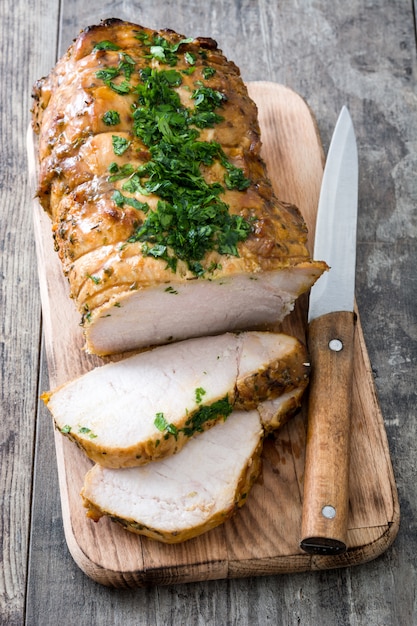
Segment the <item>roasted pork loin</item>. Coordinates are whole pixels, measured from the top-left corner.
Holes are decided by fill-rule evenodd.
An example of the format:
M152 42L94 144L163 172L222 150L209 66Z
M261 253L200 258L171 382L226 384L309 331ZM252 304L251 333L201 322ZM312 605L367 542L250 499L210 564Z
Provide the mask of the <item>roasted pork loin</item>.
M245 503L249 492L260 471L263 432L258 413L254 411L244 412L235 411L224 422L196 437L177 455L140 467L115 470L96 465L87 473L82 493L88 516L96 521L105 514L128 530L167 543L178 543L195 537L225 522L241 506Z
M194 436L225 420L233 410L248 410L257 409L267 431L277 428L299 406L302 394L308 382L309 366L304 345L296 339L283 334L253 331L190 339L150 350L94 369L81 377L45 395L44 399L53 416L58 429L77 443L91 459L104 466L112 468L139 466L177 453Z
M103 355L204 335L278 322L292 309L295 299L312 285L326 268L324 262L312 261L306 247L307 230L298 209L276 199L260 155L261 145L256 106L249 96L235 64L227 60L212 39L184 37L172 31L154 31L137 25L112 19L84 30L49 75L37 82L34 89L33 128L39 135L39 200L51 217L55 244L70 286L70 294L81 313L88 351Z

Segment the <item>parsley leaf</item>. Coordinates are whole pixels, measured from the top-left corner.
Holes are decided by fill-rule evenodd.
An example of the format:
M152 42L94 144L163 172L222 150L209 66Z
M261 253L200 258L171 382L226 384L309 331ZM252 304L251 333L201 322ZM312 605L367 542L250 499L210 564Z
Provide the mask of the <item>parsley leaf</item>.
M135 66L135 61L126 53L121 52L119 55L119 64L116 66L112 66L101 69L95 73L96 77L104 81L107 86L117 93L121 95L129 93L131 89L129 81L134 70ZM124 78L121 82L115 83L114 79L122 75Z
M116 125L120 123L120 115L117 111L113 110L107 110L102 117L103 122L107 125L111 126L112 125Z
M236 189L242 191L246 189L250 186L251 182L248 178L246 178L242 169L234 167L228 167L228 172L225 174L224 178L226 186L229 190Z
M195 107L200 110L211 111L216 108L222 105L227 98L222 92L213 89L209 87L201 86L194 90L191 97L195 100Z
M123 184L122 189L131 193L139 193L143 195L149 195L149 191L142 186L140 176L137 171L131 175L128 181Z
M101 283L101 279L98 276L87 274L87 278L91 279L96 285L100 284Z
M213 111L198 111L190 115L190 122L199 128L205 128L209 127L212 128L215 124L219 123L225 119Z
M92 51L93 52L103 50L110 50L115 51L120 50L120 46L112 42L107 40L103 40L95 45Z
M119 190L115 190L112 195L112 199L119 208L123 208L125 204L134 208L145 212L149 211L149 204L145 203L139 201L133 197L129 197L122 194Z
M154 422L155 427L161 432L165 431L170 434L174 435L175 438L177 438L178 432L178 428L173 424L167 422L165 418L163 413L157 413Z
M195 389L195 394L196 402L197 404L201 404L203 396L206 395L206 390L203 389L205 388L199 387Z
M163 413L160 412L156 414L156 416L154 422L155 427L162 432L166 428L167 422L165 418Z
M193 65L195 65L196 61L196 56L193 54L189 52L185 52L184 55L184 57L187 63L192 66Z
M203 68L202 72L204 79L208 79L212 77L216 72L215 68L207 66Z
M112 138L112 144L114 152L117 156L120 156L124 154L131 144L131 142L124 137L119 136L117 135L113 135Z
M145 57L150 58L154 58L161 62L174 66L177 62L177 53L180 47L184 44L191 43L194 38L187 38L181 40L175 44L171 44L163 37L159 35L154 35L151 41L147 34L142 35L138 33L137 37L141 39L145 44L150 46L150 53Z
M198 411L193 414L187 421L185 425L181 430L187 436L192 436L197 432L201 432L204 430L203 425L207 422L222 417L225 419L231 414L233 407L229 400L227 394L226 396L210 405L201 406Z
M120 72L118 67L110 67L96 71L96 77L106 82L118 76Z
M111 175L107 178L109 182L114 182L121 179L125 178L133 174L135 168L130 163L126 163L119 167L116 162L112 162L107 169Z

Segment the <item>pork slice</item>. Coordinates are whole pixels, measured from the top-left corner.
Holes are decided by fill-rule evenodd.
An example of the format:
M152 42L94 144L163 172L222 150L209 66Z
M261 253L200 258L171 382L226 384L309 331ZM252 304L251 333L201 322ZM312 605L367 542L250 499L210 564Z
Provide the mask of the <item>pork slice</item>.
M304 391L304 387L299 387L287 392L276 398L262 402L257 407L261 422L266 434L281 428L301 407Z
M107 467L128 467L140 465L177 453L193 436L206 430L229 415L233 408L252 410L261 402L274 399L294 389L304 390L308 382L309 369L304 345L295 338L283 334L252 331L239 334L231 333L194 339L159 347L123 360L96 368L83 376L43 396L54 418L57 428L77 443L91 459Z
M240 272L209 281L186 280L181 283L175 282L163 267L146 269L150 264L145 262L140 269L142 280L145 275L161 276L160 284L148 284L144 289L127 291L128 285L124 283L122 278L111 299L101 305L92 307L84 324L84 332L88 351L103 355L129 350L134 346L157 345L212 334L255 328L264 324L276 324L292 311L296 299L315 282L322 270L307 263L301 263L294 267L281 268L267 272ZM118 261L111 266L120 268L120 274L130 265L128 261L124 264L118 253ZM138 284L132 279L132 285Z
M257 411L242 412L234 411L225 422L193 439L178 455L142 467L119 469L110 469L95 465L86 475L82 495L89 517L96 521L105 514L128 530L167 543L177 543L193 538L225 522L241 506L245 503L250 489L260 472L263 431Z

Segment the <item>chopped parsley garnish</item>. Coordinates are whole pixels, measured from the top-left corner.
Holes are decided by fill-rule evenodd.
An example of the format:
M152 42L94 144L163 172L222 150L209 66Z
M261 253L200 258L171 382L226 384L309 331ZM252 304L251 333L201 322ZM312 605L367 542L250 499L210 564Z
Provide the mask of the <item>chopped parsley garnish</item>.
M177 427L173 424L167 422L165 418L163 413L157 413L154 422L155 427L161 432L165 431L169 434L173 435L176 438L179 432Z
M197 111L190 114L189 120L191 124L193 124L199 128L203 128L212 127L216 124L221 122L224 118L213 111Z
M88 435L90 439L97 438L97 435L92 432L90 428L86 427L81 427L78 429L78 433L83 434L88 434Z
M119 208L123 208L125 204L139 210L146 212L150 209L147 203L140 202L136 198L123 195L119 190L115 190L112 195L112 199Z
M121 179L128 177L135 171L133 166L129 163L123 164L122 166L118 166L118 163L112 162L108 168L110 175L108 178L109 182L114 182Z
M211 111L215 108L221 106L223 102L227 99L225 95L221 92L213 89L209 87L200 86L194 90L191 97L195 100L195 107L200 110Z
M144 43L144 45L149 46L150 52L146 57L150 59L154 58L161 62L172 66L176 65L178 58L176 53L183 44L187 44L193 42L193 38L189 38L183 39L174 44L170 44L166 39L159 35L154 34L151 39L147 33L138 31L135 36Z
M108 67L108 68L96 71L96 77L102 80L107 83L108 82L112 79L118 76L120 72L118 67Z
M117 111L113 110L108 110L102 117L102 119L105 124L110 126L119 124L120 122L120 115Z
M204 406L200 406L198 410L192 414L186 422L184 428L179 428L173 424L168 422L162 412L157 412L154 421L155 427L161 432L166 432L165 439L169 435L173 435L176 439L181 432L188 437L193 435L197 432L202 432L205 423L222 417L225 419L231 414L233 407L227 396L209 405ZM196 395L203 396L206 392L201 388L196 388Z
M231 166L227 166L227 172L224 177L225 182L226 186L229 190L236 189L242 191L248 188L251 183L249 179L245 177L244 173L242 169Z
M193 54L189 52L184 53L184 57L187 63L192 66L193 65L196 63L196 56Z
M124 191L127 191L131 193L140 193L143 195L149 195L150 192L144 187L142 185L140 176L137 171L132 174L134 175L129 176L129 180L124 183L122 187Z
M125 138L117 135L113 135L112 138L112 142L114 153L118 156L119 156L123 155L125 151L130 147L131 142Z
M112 66L101 69L96 72L96 77L104 81L106 85L116 92L122 95L130 92L131 86L129 82L135 67L135 61L128 54L121 52L119 55L119 62L118 66ZM121 76L125 77L121 81L117 83L113 80Z
M127 80L123 80L121 83L117 84L111 81L109 82L109 86L117 93L121 95L124 95L129 93L131 88L130 84Z
M214 68L207 66L203 68L202 72L204 79L208 79L215 75L216 71Z
M101 279L98 276L87 274L87 278L91 279L94 283L95 284L97 285L101 283Z
M195 72L196 68L195 66L191 66L181 70L181 73L185 75L191 75Z
M198 432L202 432L205 423L221 417L225 419L232 413L233 407L226 395L223 399L219 400L208 406L201 406L198 411L193 414L187 421L182 431L187 436L191 436Z
M129 81L135 69L135 61L127 54L119 52L119 65L101 68L95 75L118 93L132 93L137 97L132 107L133 133L149 150L149 160L137 168L128 163L120 166L113 162L109 168L109 183L124 179L121 189L113 192L112 199L119 208L128 205L144 212L144 219L139 219L128 242L141 242L143 255L163 260L172 271L176 272L178 260L182 260L193 274L200 276L219 267L212 263L209 271L204 266L204 258L209 251L238 256L238 243L247 239L252 230L252 222L239 215L231 214L228 206L221 197L227 189L246 190L251 183L242 170L232 164L218 142L200 140L200 129L210 128L223 121L221 109L227 100L225 93L207 86L202 80L196 81L190 95L191 106L184 106L176 89L182 84L184 72L174 69L181 51L190 69L207 57L204 50L198 54L187 49L183 52L180 48L193 42L192 38L183 39L173 44L160 35L139 31L134 34L150 51L143 56L150 64L138 70L139 83L133 88ZM218 163L224 168L223 182L208 182L203 175L203 169ZM118 156L123 155L132 143L124 137L113 135L113 151ZM134 199L134 194L159 196L155 207L151 211L148 204ZM120 122L120 117L116 111L107 111L102 120L110 126ZM202 70L202 75L206 80L215 74L215 69L205 65ZM151 67L152 58L158 60L165 68Z
M156 414L156 416L154 422L155 427L161 432L166 429L167 423L163 413L160 412Z
M195 389L195 395L196 403L201 405L202 399L206 394L206 390L200 387Z
M179 194L178 198L172 203L158 200L157 209L149 213L145 221L134 234L129 238L129 242L143 241L148 244L143 250L144 254L164 259L172 270L176 270L177 258L185 261L192 272L197 275L204 275L204 270L200 262L208 250L216 250L222 254L238 255L237 243L246 239L251 230L251 225L240 216L229 214L227 205L215 198L205 206L191 201L186 194ZM174 253L169 251L170 247Z
M116 51L120 50L120 46L112 42L107 40L103 40L95 45L92 51L93 52L103 50L109 50Z

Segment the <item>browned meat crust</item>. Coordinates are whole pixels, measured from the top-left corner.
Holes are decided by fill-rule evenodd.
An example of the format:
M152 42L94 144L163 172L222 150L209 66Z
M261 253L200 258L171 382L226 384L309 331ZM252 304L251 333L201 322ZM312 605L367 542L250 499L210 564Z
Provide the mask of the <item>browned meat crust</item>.
M211 38L189 39L170 30L155 31L112 18L84 30L46 78L37 81L34 87L33 127L39 135L39 200L52 219L55 245L69 280L71 293L86 321L93 322L96 309L138 290L159 284L176 283L192 280L219 280L239 274L257 274L307 263L312 277L302 289L308 288L325 268L325 264L311 262L306 246L306 227L298 209L278 201L275 197L260 154L261 145L256 106L249 96L235 64L227 60ZM198 226L188 218L193 211L206 216ZM189 163L184 159L190 136L194 139ZM177 180L167 179L167 170L173 171L175 161L178 165ZM187 205L186 217L178 217L177 204ZM226 213L220 226L216 223L219 207ZM156 214L161 233L156 234L152 219ZM188 195L177 192L182 185ZM217 217L207 217L212 210Z

